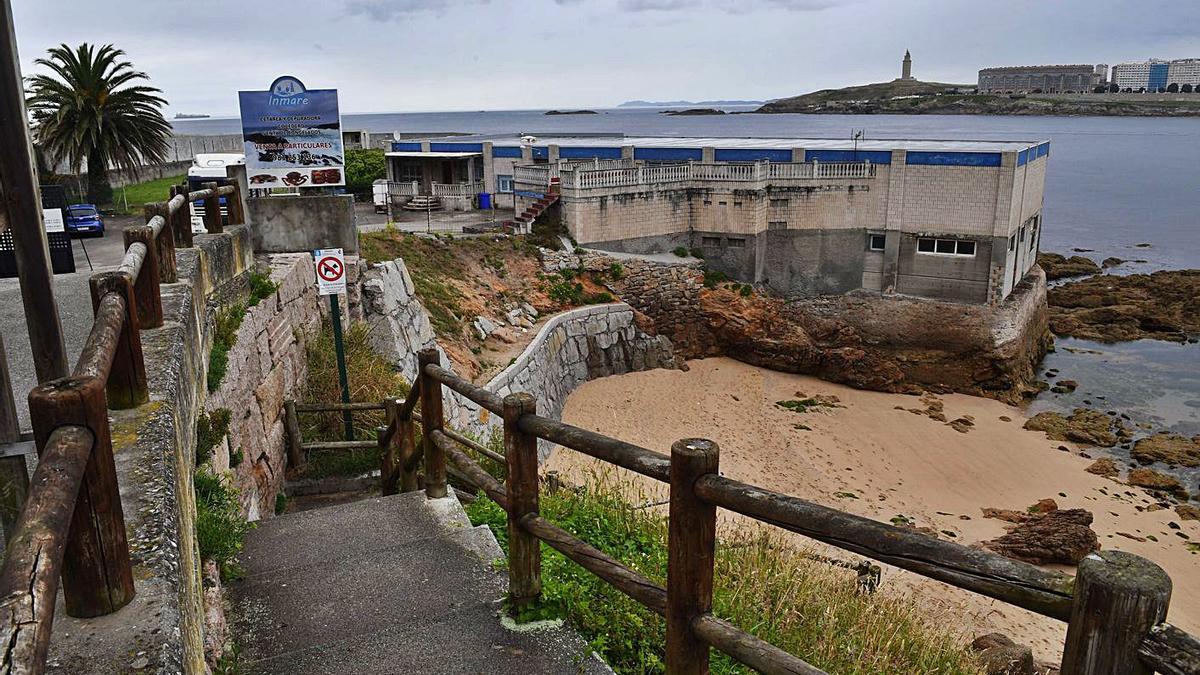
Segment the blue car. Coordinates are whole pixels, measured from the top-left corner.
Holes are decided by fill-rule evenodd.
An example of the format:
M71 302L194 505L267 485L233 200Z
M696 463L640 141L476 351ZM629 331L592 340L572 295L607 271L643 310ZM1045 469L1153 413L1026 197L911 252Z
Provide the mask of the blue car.
M74 234L92 234L96 236L103 236L105 227L104 222L97 208L91 204L75 204L69 206L66 211L66 218L65 227L68 232Z

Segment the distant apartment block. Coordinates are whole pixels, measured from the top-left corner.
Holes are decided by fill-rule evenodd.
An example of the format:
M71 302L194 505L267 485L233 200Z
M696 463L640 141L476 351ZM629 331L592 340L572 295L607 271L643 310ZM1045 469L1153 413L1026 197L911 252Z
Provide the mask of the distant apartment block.
M988 93L1047 93L1090 92L1097 86L1103 84L1107 65L1076 64L1074 65L1055 65L1021 66L988 68L980 70L978 74L978 91Z
M393 204L401 205L419 194L439 195L446 208L473 208L473 195L487 192L487 203L513 204L519 214L536 202L553 202L567 231L581 246L626 253L664 253L681 247L703 253L707 266L741 281L762 284L785 296L820 295L861 291L983 304L1001 303L1033 268L1040 242L1044 184L1050 144L1041 142L804 139L798 138L646 138L566 136L554 138L452 138L394 143L388 156Z
M1141 91L1155 91L1175 85L1181 87L1188 84L1192 89L1200 85L1200 59L1190 58L1173 60L1155 59L1139 62L1128 62L1116 64L1112 68L1112 81L1120 90Z

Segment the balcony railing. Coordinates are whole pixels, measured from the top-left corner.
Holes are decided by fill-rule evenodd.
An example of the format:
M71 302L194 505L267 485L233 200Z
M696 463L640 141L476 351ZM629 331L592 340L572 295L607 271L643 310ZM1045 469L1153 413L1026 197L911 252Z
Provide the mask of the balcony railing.
M464 198L473 197L484 190L482 182L469 182L449 184L432 183L429 190L425 190L418 181L410 182L388 182L389 194L393 197L413 197L423 195L451 198Z
M729 182L759 184L755 188L776 181L842 179L870 179L875 178L877 167L869 162L835 163L805 162L789 163L759 162L755 163L696 163L657 165L635 165L632 160L608 160L604 161L584 161L532 166L518 166L514 168L514 180L519 184L535 186L548 186L551 178L559 177L565 190L583 190L709 182Z

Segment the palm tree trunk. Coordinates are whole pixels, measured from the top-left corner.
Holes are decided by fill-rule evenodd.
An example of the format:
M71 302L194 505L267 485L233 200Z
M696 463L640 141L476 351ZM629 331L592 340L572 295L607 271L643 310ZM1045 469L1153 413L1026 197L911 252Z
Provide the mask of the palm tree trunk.
M98 207L111 204L112 198L112 189L109 183L108 169L107 164L100 153L93 152L88 155L87 165L88 185L88 201Z

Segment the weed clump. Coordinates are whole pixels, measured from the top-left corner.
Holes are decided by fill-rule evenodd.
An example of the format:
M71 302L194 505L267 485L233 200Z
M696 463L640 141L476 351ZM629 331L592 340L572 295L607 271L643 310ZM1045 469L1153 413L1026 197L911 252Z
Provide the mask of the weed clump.
M228 354L236 342L236 332L243 320L246 312L246 306L239 304L218 311L214 319L214 333L207 373L207 388L210 393L216 391L220 386L228 367Z
M244 573L235 561L237 554L241 551L246 533L255 526L243 519L237 491L225 478L215 475L207 469L197 469L193 478L197 504L196 533L201 559L213 559L220 569L222 578L227 580L239 577Z
M211 457L216 446L228 433L231 416L231 411L226 408L219 408L209 412L201 412L196 421L196 448L195 465L198 466L208 461Z
M269 274L262 274L256 271L251 271L249 275L249 281L250 297L248 303L249 307L254 307L262 300L274 294L278 289L278 285L270 279Z

